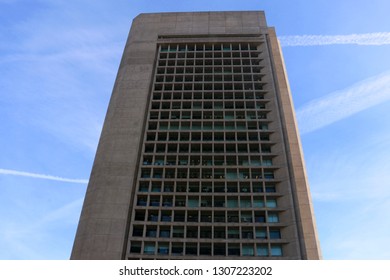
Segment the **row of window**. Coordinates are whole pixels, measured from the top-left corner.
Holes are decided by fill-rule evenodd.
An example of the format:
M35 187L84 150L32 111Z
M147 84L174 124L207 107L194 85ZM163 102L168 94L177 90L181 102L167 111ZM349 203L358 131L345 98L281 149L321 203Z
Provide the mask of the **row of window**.
M158 92L153 92L152 100L159 100L163 97L163 100L168 100L172 99L177 100L183 99L186 100L190 100L194 99L197 100L201 99L210 100L214 99L218 100L222 99L227 100L235 99L233 100L252 99L262 100L266 97L264 92L238 92L240 91L230 92L189 92L165 92L164 93Z
M175 121L150 121L148 125L148 130L152 131L153 130L214 130L264 130L264 128L268 128L267 124L265 124L253 121L248 122L238 121L225 121L227 122L219 121L214 122L210 121ZM265 118L265 115L261 117L261 118Z
M228 223L246 223L250 222L263 223L279 223L279 218L278 213L274 212L254 210L254 211L249 210L233 211L222 211L219 209L212 211L206 211L202 210L200 211L192 209L187 211L174 209L176 211L165 210L161 210L150 208L147 211L141 208L137 208L135 212L134 221L145 221L145 217L150 222L156 222L161 221L168 222L172 221L172 215L173 217L173 222L199 222Z
M210 256L257 256L266 257L270 256L277 257L283 256L282 245L276 244L236 244L214 243L198 243L186 242L186 244L174 242L170 243L166 242L159 242L157 243L148 241L144 242L138 241L131 241L130 254L139 254L156 255L154 254L163 255L188 255L203 256L201 255Z
M244 210L238 211L222 211L218 210L210 211L205 211L191 210L186 211L184 210L177 210L173 211L167 210L148 209L146 215L146 210L136 208L134 220L137 221L145 221L146 217L148 222L159 222L157 221L171 222L173 217L173 222L197 222L230 223L246 223L250 222L263 223L279 223L279 218L278 213L274 212Z
M234 181L230 182L216 181L198 182L190 181L192 182L179 181L175 182L166 180L155 180L151 182L148 180L142 180L139 182L138 191L141 192L169 192L184 193L188 192L193 193L210 193L208 192L217 193L276 193L276 184L263 184L263 182L254 181L250 182L245 181L235 182Z
M253 196L255 197L247 196L234 197L228 196L199 196L174 196L176 197L166 195L162 196L156 195L143 195L139 194L137 197L137 206L170 207L187 207L191 208L202 207L211 207L234 208L277 208L277 200L274 198L259 196Z
M178 141L184 142L189 141L202 141L206 142L213 141L217 142L246 141L269 141L271 132L266 132L262 131L268 129L268 124L258 124L261 125L261 132L254 131L246 132L245 131L239 132L227 131L229 132L211 132L207 131L199 132L195 131L183 132L160 132L148 131L146 137L146 141L169 141L170 143ZM253 142L248 144L254 144Z
M186 110L197 110L206 109L204 110L213 109L225 109L229 110L233 109L240 110L240 109L245 110L254 110L254 111L263 109L267 108L265 102L243 101L193 101L194 102L188 101L172 101L174 102L167 101L159 102L153 101L151 108L153 110L165 109L164 110L170 109L181 110L179 109ZM240 111L236 113L242 116L244 111Z
M192 73L186 73L186 75L161 75L157 74L155 82L158 83L170 83L174 82L178 83L185 82L197 82L208 81L233 82L231 81L238 82L242 82L240 81L249 82L261 82L264 74L233 74L211 73L207 74L203 73L195 73L195 75Z
M187 226L186 228L177 226L164 226L146 225L148 226L140 225L133 225L132 237L161 238L191 238L214 239L239 239L237 238L246 239L281 239L282 237L280 228L268 227L246 227L226 227L216 226L212 227L204 226L199 227L193 226Z
M231 143L233 144L227 143L226 144L220 143L213 143L215 144L203 143L198 144L196 143L181 144L171 143L173 144L165 143L160 143L156 144L152 143L145 144L144 152L148 153L206 153L261 153L266 154L271 153L271 145L267 144L249 143L251 144L243 143Z
M207 43L206 44L200 43L195 44L162 44L160 50L162 52L192 52L197 51L195 52L212 51L252 51L257 51L260 47L260 45L252 43L213 43L215 44Z
M178 178L195 179L199 178L208 179L229 179L233 180L240 179L268 179L270 180L275 178L274 170L258 168L226 168L189 168L162 168L158 167L148 168L145 167L141 169L141 178L150 178L161 179Z
M223 51L219 50L213 51L210 50L205 52L201 51L193 52L194 51L180 52L175 52L173 51L169 52L165 52L163 51L159 53L159 59L163 60L166 59L193 59L206 58L206 59L210 58L214 58L218 59L223 58L258 58L261 56L261 52L257 51L251 51L253 52L245 51L238 52L236 51L232 52L228 51Z
M258 65L263 59L261 52L245 53L231 53L227 52L223 53L219 52L215 52L213 53L209 52L207 53L190 53L186 54L182 53L176 54L178 53L159 53L159 62L158 66L164 66L168 65L171 66L176 65L185 66L201 65L195 62L203 61L205 65L231 65L232 61L234 65Z
M214 65L221 65L222 61L229 60L238 61L242 61L241 64L248 63L246 62L250 60L255 61L260 61L262 57L261 52L251 52L253 53L245 52L236 52L232 53L228 52L208 52L204 53L201 52L197 53L160 53L159 57L159 61L175 61L181 64L177 65L184 65L183 62L186 61L198 61L196 60L214 61Z
M210 67L212 66L216 67L227 66L249 66L253 65L257 66L261 63L262 59L258 57L254 58L241 58L227 57L225 58L204 58L170 59L168 60L164 59L160 59L158 63L158 67L167 67L165 66L171 67L200 66L206 66Z
M170 144L163 143L159 144L149 143L146 144L144 149L145 153L175 153L179 150L180 153L189 153L190 151L193 153L224 153L226 150L226 153L261 153L259 152L266 154L271 153L270 147L265 145L257 144L253 143L231 144L209 144L205 143L199 144L178 144L174 143Z
M225 112L221 111L212 112L212 111L177 111L156 111L152 110L149 115L151 120L158 119L162 120L167 119L194 119L192 120L201 119L207 120L210 119L219 119L232 120L236 119L240 120L244 119L248 120L265 119L267 118L267 112L258 110L238 111L229 111L231 110ZM257 109L265 109L265 104L260 104L255 106L260 108Z
M154 86L154 91L173 91L171 90L178 91L203 91L201 90L210 91L222 91L245 90L263 90L263 83L257 82L245 82L223 83L203 83L203 81L199 81L199 83L195 83L191 82L187 83L181 82L183 83L156 83Z
M179 74L179 75L186 74L191 74L196 73L201 74L203 73L208 74L213 74L211 73L218 74L228 75L235 74L262 74L263 66L226 66L209 66L198 65L194 66L172 66L166 67L168 66L157 67L156 75L161 75L168 74L166 75Z
M174 211L170 210L161 210L153 208L145 209L135 208L134 221L139 222L149 222L175 222L199 223L199 222L206 223L253 223L253 222L260 223L279 223L279 216L277 212L273 212L261 210L224 211L220 209L216 209L213 211L190 209L192 210L185 210L175 209Z
M224 156L190 156L188 161L188 157L184 156L179 156L178 160L175 156L144 156L142 164L144 165L167 166L178 165L183 166L181 165L200 166L198 165L207 166L266 166L272 166L272 158L264 156L263 157L257 156L226 156L226 160Z

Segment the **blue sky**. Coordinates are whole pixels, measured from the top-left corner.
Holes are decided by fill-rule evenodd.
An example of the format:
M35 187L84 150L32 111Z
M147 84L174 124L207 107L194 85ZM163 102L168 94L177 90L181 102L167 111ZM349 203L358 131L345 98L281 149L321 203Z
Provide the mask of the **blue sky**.
M307 0L221 1L151 0L147 1L57 0L0 0L0 220L0 259L69 259L72 245L91 167L112 88L132 19L142 12L228 10L265 10L268 24L275 27L281 41L297 114L323 254L325 259L390 259L390 22L390 2L381 0L362 1L348 0Z

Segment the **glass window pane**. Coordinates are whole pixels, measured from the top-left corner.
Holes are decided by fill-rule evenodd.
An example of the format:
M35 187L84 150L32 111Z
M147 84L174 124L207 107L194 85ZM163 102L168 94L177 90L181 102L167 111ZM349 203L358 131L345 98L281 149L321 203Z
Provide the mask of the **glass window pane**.
M271 248L271 256L282 256L282 247L279 245L272 245Z
M257 256L268 256L268 247L265 245L257 245Z
M270 230L270 239L280 239L281 237L281 235L280 230L276 229L278 230Z
M275 199L268 199L266 203L266 206L270 208L275 208L277 207L277 203Z
M245 256L253 256L254 254L254 250L252 245L243 245L242 250L242 255Z
M269 213L268 216L268 222L271 223L275 223L279 222L279 218L277 213Z
M154 254L155 252L155 245L153 244L145 244L144 249L144 253L147 254Z

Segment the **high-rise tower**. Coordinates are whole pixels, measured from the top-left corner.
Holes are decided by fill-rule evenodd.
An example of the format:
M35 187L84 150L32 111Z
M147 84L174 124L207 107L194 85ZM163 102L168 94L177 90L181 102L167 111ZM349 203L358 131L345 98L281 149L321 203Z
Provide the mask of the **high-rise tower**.
M267 26L263 12L199 12L142 14L134 19L113 91L93 167L72 252L73 259L319 259L320 252L309 190L292 102L282 56L274 29Z

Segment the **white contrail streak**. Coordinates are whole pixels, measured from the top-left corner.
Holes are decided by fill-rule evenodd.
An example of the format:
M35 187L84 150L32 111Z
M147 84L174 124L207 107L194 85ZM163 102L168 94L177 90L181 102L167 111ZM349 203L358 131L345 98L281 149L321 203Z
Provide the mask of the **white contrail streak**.
M361 34L339 35L307 35L285 36L280 36L279 39L280 42L283 47L306 46L312 46L335 45L373 45L377 46L384 45L390 45L390 32L380 32L376 33L365 33Z
M82 179L74 179L64 178L56 176L41 174L13 170L5 169L0 169L0 174L7 175L21 176L35 178L50 180L65 182L71 183L86 184L88 183L88 180Z
M313 100L297 110L297 117L299 124L301 134L307 133L316 130L369 108L384 102L390 100L390 72L386 72L360 82L346 89L332 93L318 99Z

